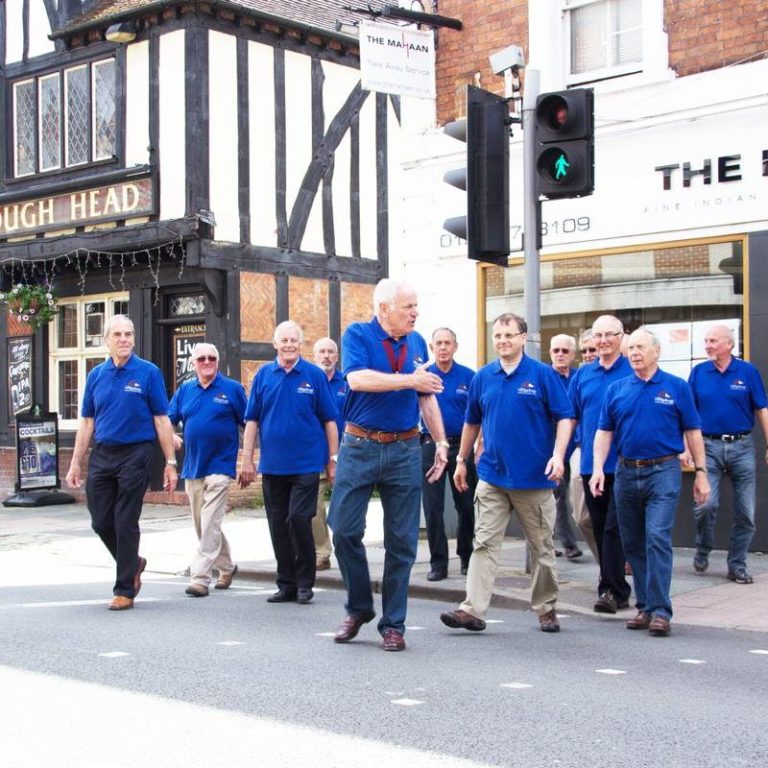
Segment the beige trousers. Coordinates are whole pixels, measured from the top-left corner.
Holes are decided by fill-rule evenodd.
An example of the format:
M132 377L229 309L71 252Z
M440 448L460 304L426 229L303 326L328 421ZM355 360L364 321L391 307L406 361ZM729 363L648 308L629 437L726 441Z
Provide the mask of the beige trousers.
M187 479L184 484L190 503L193 521L199 544L190 564L191 582L205 586L210 584L212 568L216 567L222 573L231 573L234 569L228 542L222 531L222 522L226 512L228 495L231 479L227 474L212 474L200 479Z
M325 493L328 486L327 478L321 477L318 492L317 511L315 516L312 521L312 531L315 544L316 559L321 560L330 559L332 552L331 541L327 521Z
M593 555L595 562L599 562L599 554L594 536L592 522L585 502L582 478L580 474L580 448L577 447L571 457L571 483L572 517Z
M475 495L475 514L476 520L473 552L469 564L467 579L467 596L460 609L480 619L484 617L491 599L506 528L513 509L516 514L524 533L531 555L532 582L531 607L540 615L555 608L558 589L553 533L556 514L555 502L551 489L509 490L498 487L481 480L478 484Z

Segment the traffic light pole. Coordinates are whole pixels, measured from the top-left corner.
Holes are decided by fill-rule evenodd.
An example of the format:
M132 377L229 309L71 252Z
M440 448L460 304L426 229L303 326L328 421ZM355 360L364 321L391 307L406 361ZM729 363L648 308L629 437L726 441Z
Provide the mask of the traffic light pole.
M541 359L541 333L540 270L539 245L541 226L541 203L537 192L536 169L537 134L536 111L536 104L540 88L540 71L526 68L524 86L522 117L523 137L524 211L523 232L525 317L528 327L528 339L526 345L526 354L535 359Z

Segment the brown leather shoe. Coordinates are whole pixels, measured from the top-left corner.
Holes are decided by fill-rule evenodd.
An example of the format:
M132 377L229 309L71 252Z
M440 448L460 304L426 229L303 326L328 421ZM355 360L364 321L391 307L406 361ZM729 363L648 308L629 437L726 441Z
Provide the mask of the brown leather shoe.
M197 584L193 583L188 586L185 590L186 594L193 597L204 597L209 595L209 588L201 584Z
M541 632L555 633L560 631L560 625L554 609L538 616Z
M134 597L138 595L142 587L142 582L141 575L145 569L147 565L147 561L144 557L139 557L137 570L134 577Z
M133 598L117 595L112 600L109 606L109 610L116 611L120 611L133 608L134 602Z
M356 637L361 627L372 620L375 616L375 611L370 611L360 616L347 616L340 625L334 637L334 641L338 643L345 643L350 641Z
M625 628L632 630L644 630L648 629L651 622L651 618L647 612L639 611L636 616L626 621Z
M471 631L483 631L486 627L486 622L462 610L441 613L440 618L443 624L451 628L462 628Z
M318 558L316 561L316 571L320 571L330 569L331 565L330 563L330 559L326 558Z
M406 644L403 635L393 629L388 629L383 636L383 649L386 651L401 651L405 650Z
M219 573L219 577L214 586L215 589L220 590L228 589L231 585L234 577L237 573L239 569L236 563L233 569L230 573Z
M652 635L661 637L668 636L671 632L671 628L670 621L662 616L654 615L650 620L648 630Z

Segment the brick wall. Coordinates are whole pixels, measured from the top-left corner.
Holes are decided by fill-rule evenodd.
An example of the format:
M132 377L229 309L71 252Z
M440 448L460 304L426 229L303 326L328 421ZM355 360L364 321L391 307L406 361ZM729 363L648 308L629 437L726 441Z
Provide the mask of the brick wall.
M276 283L274 275L242 272L240 280L240 314L241 340L248 342L271 342L276 321Z
M488 55L513 44L523 47L527 55L528 0L486 0L480 2L465 0L438 0L437 10L441 15L460 19L464 25L462 30L439 29L437 33L437 120L440 125L465 115L465 86L469 83L503 95L504 79L491 73Z
M341 318L341 329L343 333L347 326L353 322L369 321L373 314L372 301L374 286L367 284L348 283L342 282L340 288Z
M329 334L329 285L327 280L322 280L294 277L289 277L289 314L291 319L299 324L303 330L304 340L302 355L307 359L311 358L314 341Z
M680 77L714 69L753 58L763 58L768 47L768 4L763 0L679 0L675 3L668 0L665 4L665 27L669 40L669 55L670 65Z

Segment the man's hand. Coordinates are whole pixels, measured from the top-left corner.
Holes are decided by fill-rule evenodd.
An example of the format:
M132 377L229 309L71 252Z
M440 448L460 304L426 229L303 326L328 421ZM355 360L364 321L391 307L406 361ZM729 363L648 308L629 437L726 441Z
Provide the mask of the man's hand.
M545 474L549 480L559 483L563 477L565 472L563 460L560 457L553 455L550 459L545 468Z
M183 443L183 438L177 433L173 433L173 446L175 451L181 450Z
M440 479L448 463L448 450L444 445L436 446L434 463L425 476L426 480L430 483L433 483Z
M326 477L328 482L331 486L334 484L335 480L337 464L336 461L329 460L326 465Z
M605 477L603 471L599 470L600 471L594 471L589 482L589 489L593 496L597 498L603 494L605 483Z
M700 472L696 472L693 489L693 493L695 504L699 506L703 505L709 499L710 493L710 486L706 473Z
M411 374L411 378L413 389L424 394L434 394L442 392L444 387L441 378L437 375L426 370L431 363L427 362L420 366Z
M253 482L255 478L255 466L253 460L249 460L243 459L241 470L238 476L238 483L241 488L245 488Z
M469 486L467 482L467 470L465 461L456 461L456 469L453 477L456 488L460 491L464 492L468 490Z
M83 483L81 475L81 470L80 463L73 459L66 476L66 482L70 488L80 488Z
M164 488L169 494L175 491L178 481L177 467L170 465L166 465L164 471Z

